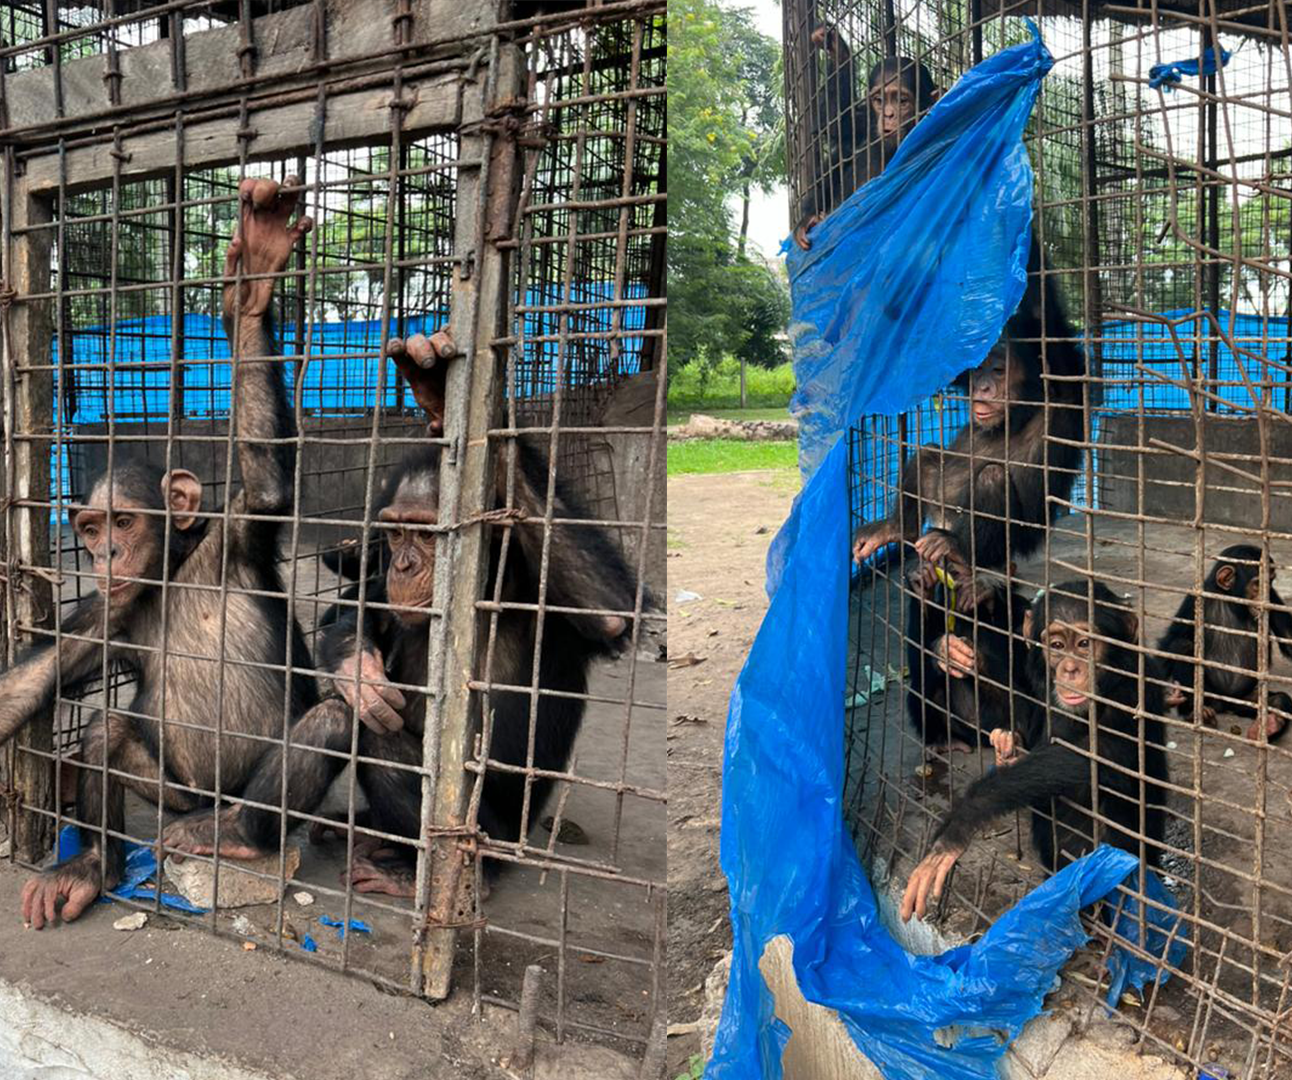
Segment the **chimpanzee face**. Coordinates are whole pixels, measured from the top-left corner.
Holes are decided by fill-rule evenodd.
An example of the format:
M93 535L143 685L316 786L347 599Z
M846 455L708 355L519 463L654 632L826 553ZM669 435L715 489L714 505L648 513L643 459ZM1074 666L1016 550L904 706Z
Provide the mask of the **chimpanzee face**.
M870 89L869 98L874 118L884 139L889 140L899 137L912 125L916 117L916 99L914 93L898 75Z
M1003 426L1007 415L1007 404L1019 400L1023 373L1022 364L1013 358L1010 350L999 346L993 348L984 361L969 376L971 413L973 422L981 430L993 430Z
M386 536L390 557L386 576L388 601L399 609L395 613L401 622L408 626L422 625L429 619L428 610L434 602L434 580L437 533L409 526L437 524L437 511L419 502L402 502L398 500L380 512L379 519L388 525Z
M1100 653L1100 644L1092 637L1087 622L1070 623L1055 620L1047 626L1042 637L1047 661L1051 674L1051 687L1055 703L1074 712L1085 712L1095 689L1095 673Z

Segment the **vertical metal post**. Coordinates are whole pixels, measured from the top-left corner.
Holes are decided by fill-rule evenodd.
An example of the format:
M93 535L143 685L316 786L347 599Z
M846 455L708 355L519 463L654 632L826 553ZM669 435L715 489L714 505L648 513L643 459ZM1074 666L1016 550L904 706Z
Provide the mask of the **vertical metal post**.
M53 411L52 373L49 369L52 332L51 301L20 301L25 295L49 292L51 231L12 233L53 221L50 203L30 196L21 180L14 177L11 156L6 160L7 189L4 209L6 280L17 300L7 314L3 350L4 459L7 502L5 535L7 660L13 663L19 626L50 625L53 615L49 583L33 575L18 573L18 567L46 564L49 550L49 512L46 506L26 507L15 505L27 500L49 503L50 458L48 444L22 437L51 430ZM46 716L28 724L15 736L8 784L22 806L52 809L54 786L50 759L23 751L53 752L53 711ZM52 848L52 819L35 813L12 814L9 822L14 855L31 864L42 860ZM18 371L19 366L45 365L46 371Z
M445 436L451 440L441 484L441 515L453 506L451 521L462 522L492 506L495 486L489 433L498 410L500 381L492 344L501 327L510 283L508 249L480 242L488 231L484 216L516 199L518 149L513 139L495 138L478 128L462 137L460 158L484 162L474 184L466 173L459 178L457 251L476 246L468 263L454 279L450 328L461 354L448 370L446 401L466 404L463 413L445 415ZM420 936L422 993L439 1000L449 993L459 911L459 888L473 876L464 867L459 841L471 788L465 766L472 757L476 730L469 685L474 673L479 628L476 608L488 572L489 534L484 523L475 523L439 541L452 544L453 591L444 615L444 684L437 722L428 715L427 731L439 744L424 753L424 761L436 769L429 795L432 836L426 837L430 870L424 934ZM500 46L490 66L487 88L478 103L464 102L464 120L487 117L494 106L523 98L526 83L523 53L513 45Z

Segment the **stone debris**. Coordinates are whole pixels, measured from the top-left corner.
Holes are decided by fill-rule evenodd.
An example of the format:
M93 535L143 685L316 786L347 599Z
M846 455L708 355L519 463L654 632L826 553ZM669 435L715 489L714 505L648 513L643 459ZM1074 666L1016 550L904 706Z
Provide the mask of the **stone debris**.
M281 896L280 859L277 853L253 860L221 859L220 865L218 898L215 893L214 863L190 858L178 863L172 855L165 860L165 874L180 895L197 906L207 908L230 908L277 902ZM285 878L293 877L300 865L301 851L298 845L287 848L285 864ZM260 878L256 873L270 876Z
M114 930L123 931L135 931L141 929L147 924L148 916L146 912L138 911L115 920L113 924Z

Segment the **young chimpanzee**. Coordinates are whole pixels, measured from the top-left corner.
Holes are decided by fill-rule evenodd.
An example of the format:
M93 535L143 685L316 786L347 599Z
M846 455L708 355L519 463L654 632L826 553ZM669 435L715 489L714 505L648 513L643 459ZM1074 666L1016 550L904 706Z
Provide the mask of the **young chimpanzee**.
M1024 625L1029 644L1028 679L1032 694L1048 703L1052 728L1047 736L1045 709L1022 694L1015 695L1015 709L1024 711L1023 739L1031 751L1017 756L1006 749L1003 766L975 781L938 828L930 852L911 874L901 905L902 920L925 915L928 900L940 896L949 872L982 828L1009 811L1032 808L1032 837L1043 864L1052 871L1090 851L1095 843L1090 757L1097 758L1097 805L1106 841L1139 856L1142 839L1147 865L1158 865L1164 835L1167 767L1159 674L1151 664L1144 688L1144 716L1140 718L1137 658L1131 648L1138 640L1138 620L1102 582L1074 580L1045 591L1032 602ZM994 732L998 755L1003 747Z
M1217 712L1230 712L1253 719L1246 736L1256 742L1261 735L1262 720L1257 716L1259 640L1259 603L1265 590L1268 600L1268 626L1267 663L1275 641L1284 656L1292 657L1292 617L1274 586L1276 573L1272 561L1255 545L1237 544L1223 549L1204 582L1203 591L1203 723L1214 725ZM1158 649L1173 656L1167 663L1172 689L1168 692L1167 705L1179 708L1182 716L1194 716L1196 597L1186 595ZM1269 710L1262 723L1269 742L1282 738L1292 717L1292 697L1283 691L1268 693Z
M970 419L947 448L924 444L904 464L899 496L888 518L861 526L854 541L853 558L858 564L890 543L903 540L912 543L921 561L915 584L927 594L935 586L937 565L958 565L972 573L979 569L1003 570L1008 561L1027 557L1041 546L1053 512L1051 500L1068 498L1079 468L1084 419L1082 378L1086 369L1084 353L1076 344L1051 278L1038 285L1039 265L1029 267L1029 288L1000 341L978 367L961 376L970 398ZM1046 371L1052 378L1043 382L1041 340L1046 341ZM977 591L967 587L961 593L969 601ZM1032 258L1039 258L1039 248L1033 243ZM932 527L920 534L926 517Z
M925 603L912 596L908 618L908 667L907 710L911 722L929 748L968 751L986 741L986 733L994 724L983 722L1009 715L1012 679L1023 677L1027 658L1023 634L1028 603L1009 581L989 581L985 574L972 578L963 572L940 583ZM953 597L951 584L957 577L979 587L980 593L971 606L972 616L956 615L960 597Z
M228 519L201 513L202 484L191 471L116 462L112 474L93 483L87 503L72 515L72 523L92 559L100 590L79 604L64 622L58 646L37 646L0 677L0 743L52 703L59 678L65 688L100 671L105 657L134 670L139 686L129 712L97 715L84 734L77 788L77 817L83 824L110 830L104 851L101 833L87 830L85 851L30 880L22 893L23 919L38 929L54 921L61 900L63 920L76 919L121 873L123 816L123 784L174 809L193 809L200 800L171 784L210 791L216 787L217 759L222 792L239 792L265 745L240 735L270 736L282 729L285 696L293 716L318 700L313 679L283 675L289 641L293 665L309 666L310 659L298 626L290 625L277 564L280 523L272 517L292 512L294 471L293 426L279 363L265 359L276 353L270 310L274 279L245 280L225 286L223 309L234 360L236 446L242 481L228 508ZM297 198L272 181L247 179L240 186L241 222L227 254L225 277L277 273L286 267L292 250L313 224L306 216L289 225ZM163 694L166 720L164 772L158 765ZM169 551L164 541L167 510L170 518ZM162 573L170 582L163 609ZM111 772L104 792L104 758Z
M809 151L818 162L824 155L824 168L814 175L803 196L794 238L803 251L810 248L807 232L866 182L881 174L903 139L941 94L925 66L915 58L891 57L873 66L869 73L864 101L856 102L856 64L851 48L836 27L823 23L812 33L812 45L825 51L827 61L824 93L817 96L809 136Z
M388 549L385 579L369 590L362 625L354 608L346 609L324 630L320 665L336 673L339 695L327 698L295 724L287 767L288 804L293 811L315 812L347 758L318 753L317 749L349 753L354 705L360 720L358 754L410 766L421 765L426 708L427 661L437 537L425 528L439 521L440 446L417 449L394 473L382 493L379 515ZM558 772L567 768L584 709L586 691L588 667L596 657L615 654L629 637L637 580L606 532L597 526L557 524L552 529L547 562L538 701L532 761L535 769ZM538 614L507 606L500 614L489 679L492 722L488 759L511 769L488 768L483 783L478 823L493 840L514 841L520 838L526 781L524 769L530 752L529 723ZM517 444L515 504L529 520L515 521L504 568L500 531L493 539L490 582L500 573L503 604L538 603L548 471L545 454L523 438ZM365 824L383 832L415 838L420 835L421 777L412 771L361 762L356 775L370 806ZM413 848L387 845L370 837L357 842L350 877L358 891L413 896L415 889ZM279 835L278 813L244 805L221 810L220 853L225 856L250 857L275 849ZM165 834L166 844L194 854L213 854L215 817L209 810L171 823ZM276 749L266 755L245 790L246 799L274 805L281 799L282 753ZM536 820L552 788L551 780L540 778L531 782L526 826ZM558 481L554 509L556 519L587 517ZM506 473L500 460L495 483L500 506L506 497ZM483 633L477 670L483 678L488 635ZM416 387L419 374L401 362L401 369ZM400 361L402 345L389 349Z

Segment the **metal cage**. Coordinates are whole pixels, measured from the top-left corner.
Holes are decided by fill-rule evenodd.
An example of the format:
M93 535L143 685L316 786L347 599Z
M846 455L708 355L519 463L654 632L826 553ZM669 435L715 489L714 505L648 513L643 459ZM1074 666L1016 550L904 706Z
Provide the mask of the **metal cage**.
M414 772L423 791L414 898L390 901L334 885L355 841L375 835L357 819L356 743L324 809L304 815L279 807L283 830L333 825L348 839L337 847L291 840L305 855L268 873L280 898L255 917L255 938L270 948L435 1000L466 986L475 1002L519 1008L524 969L541 963L556 989L540 1016L561 1041L572 1033L634 1052L663 1037L664 832L662 618L651 597L664 586L664 4L633 1L536 17L493 3L394 0L192 3L8 4L0 17L0 146L3 150L4 605L10 666L28 643L60 640L59 618L93 588L93 574L69 521L95 468L137 458L196 472L213 506L238 487L234 369L220 323L224 254L238 216L238 183L244 176L301 177L301 202L316 224L276 289L283 371L298 432L294 503L278 553L286 606L312 648L328 608L368 602L326 567L324 557L376 538L377 493L407 448L427 443L425 420L384 349L387 338L448 330L459 348L448 369L428 672L426 738ZM590 521L613 536L639 581L624 655L592 667L581 735L544 819L513 844L489 839L477 822L480 780L501 769L475 721L498 691L486 646L511 601L490 582L490 546L512 534L515 515L492 481L496 470L514 487L513 444L522 433L542 443L559 480L580 495ZM60 684L49 723L28 723L2 755L12 856L27 867L46 863L65 824L85 726L104 709L130 710L131 676L106 660L92 679ZM317 952L301 949L310 919L289 900L296 885L323 895L343 920L364 919L374 934L319 935ZM156 848L164 811L129 795L124 840ZM229 937L235 913L218 905L187 920ZM513 867L487 900L479 886L488 861ZM324 676L311 655L290 658L291 670ZM285 714L269 743L285 744L294 718ZM549 494L542 531L563 527ZM538 676L523 692L536 704L547 693ZM241 587L224 579L218 589L226 607ZM119 900L165 913L161 901ZM520 766L530 785L543 771Z
M1270 554L1276 572L1292 564L1292 529L1282 497L1292 456L1286 436L1292 377L1292 168L1288 143L1292 74L1287 7L1280 2L1028 3L792 0L784 5L787 132L793 216L815 192L818 210L831 211L843 186L829 179L843 170L820 126L831 63L811 37L823 23L837 28L854 50L860 81L878 60L897 55L919 59L943 89L986 54L1027 38L1024 16L1034 19L1055 59L1026 134L1036 177L1034 231L1087 362L1080 465L1069 495L1046 495L1052 519L1042 550L1016 566L1010 578L1029 597L1068 578L1099 577L1139 618L1140 685L1155 679L1162 635L1183 598L1198 597L1218 551L1240 541ZM1214 725L1172 709L1165 717L1169 775L1164 873L1191 940L1186 960L1115 1014L1143 1049L1195 1070L1213 1062L1241 1077L1277 1077L1292 1071L1292 1046L1286 1034L1292 913L1286 822L1292 783L1289 743L1247 738L1247 720L1222 707ZM852 595L845 815L875 881L901 885L970 781L991 769L990 752L929 754L907 714L909 548L864 568ZM853 525L885 517L894 505L902 466L921 444L948 444L969 417L964 391L950 388L899 417L864 417L851 433ZM1043 876L1029 845L1027 814L1011 816L962 860L936 916L952 939L972 938ZM1050 1003L1096 1015L1109 982L1102 963L1118 940L1098 912L1085 919L1095 942L1071 961ZM1229 54L1215 73L1150 87L1150 68L1162 62L1205 59L1214 45ZM1278 652L1255 665L1252 708L1265 710L1292 670ZM1273 596L1260 607L1258 656L1270 656L1269 612L1283 609ZM1126 887L1108 905L1117 908L1133 893Z

